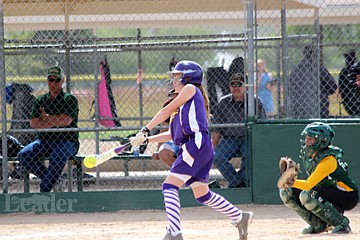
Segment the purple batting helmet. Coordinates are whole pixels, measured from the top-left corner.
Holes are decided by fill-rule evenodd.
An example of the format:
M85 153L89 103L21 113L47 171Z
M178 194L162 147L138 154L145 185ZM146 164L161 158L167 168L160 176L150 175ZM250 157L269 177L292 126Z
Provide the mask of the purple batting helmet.
M184 60L179 62L175 65L174 70L170 71L171 74L177 73L181 73L183 74L181 78L180 77L180 82L185 85L185 84L189 83L196 84L201 84L202 82L203 75L203 71L200 65L197 63L193 61Z

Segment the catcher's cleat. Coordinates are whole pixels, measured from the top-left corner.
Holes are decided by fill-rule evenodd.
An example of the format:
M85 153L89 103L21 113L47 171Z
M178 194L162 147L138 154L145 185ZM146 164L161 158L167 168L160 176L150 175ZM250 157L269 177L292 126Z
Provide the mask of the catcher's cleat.
M181 233L177 234L179 235L173 236L171 234L170 228L167 228L167 232L164 238L162 239L165 240L183 240L182 234Z
M247 238L248 232L248 228L252 221L253 216L253 212L242 212L242 219L237 223L232 223L238 228L239 234L239 240L246 240Z
M302 230L302 234L316 234L324 232L326 232L330 229L324 224L324 225L322 224L320 224L315 226L311 225L310 225Z
M347 234L352 232L350 227L349 224L349 219L347 217L343 216L342 223L340 225L334 226L334 229L333 227L332 233Z
M352 233L352 231L349 225L345 226L341 226L341 227L337 229L337 227L334 228L332 232L333 233L343 234L347 234Z

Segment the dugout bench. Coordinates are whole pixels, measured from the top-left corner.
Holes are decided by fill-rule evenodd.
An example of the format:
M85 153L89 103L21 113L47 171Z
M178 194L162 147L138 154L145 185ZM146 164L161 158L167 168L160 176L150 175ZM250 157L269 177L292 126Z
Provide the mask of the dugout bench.
M87 155L77 155L70 159L69 159L75 167L76 176L78 191L83 191L83 161L86 156ZM124 173L126 177L129 176L129 161L140 160L147 160L151 159L151 155L143 154L138 155L140 156L135 156L132 154L127 153L125 154L121 154L114 157L109 160L120 160L124 161Z
M73 170L72 166L74 166L74 175L76 179L77 187L77 191L83 191L83 160L88 155L77 155L69 158L67 163L68 165L67 171L68 181L68 191L72 193L73 177ZM129 176L129 161L136 160L146 160L151 159L151 156L146 154L140 154L139 156L135 156L129 153L125 153L114 157L109 160L120 160L124 161L124 172L125 176ZM23 169L24 192L29 194L30 190L30 172ZM14 162L18 162L17 158L8 158L8 163ZM3 157L0 157L1 162Z
M83 173L81 172L83 171L79 172L78 169L83 166L82 165L81 157L76 156L72 156L74 157L69 158L67 165L70 166L75 165L76 173L76 178L82 180L82 176L78 175ZM24 184L24 193L29 193L30 191L30 172L26 170L22 170L22 177ZM68 167L68 169L67 174L69 183L71 183L73 179L72 178L73 176L72 171L72 167ZM18 163L18 161L17 157L9 157L7 163ZM71 192L72 190L72 184L68 184L68 191ZM78 191L80 187L82 184L81 182L80 186L78 181ZM2 158L0 155L0 160L2 163ZM81 186L81 190L82 188L84 186Z

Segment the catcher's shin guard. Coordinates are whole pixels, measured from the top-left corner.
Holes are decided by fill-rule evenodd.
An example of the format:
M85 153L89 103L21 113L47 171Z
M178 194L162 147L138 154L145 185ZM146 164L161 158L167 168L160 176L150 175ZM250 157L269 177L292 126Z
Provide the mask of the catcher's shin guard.
M323 221L332 226L334 226L333 233L349 233L351 230L349 226L349 219L344 216L338 212L338 211L330 202L326 202L322 203L318 201L318 199L313 196L310 191L302 191L300 194L300 200L304 207L310 211Z
M310 225L309 227L303 230L303 233L318 233L323 232L326 228L326 223L319 218L310 211L303 207L292 193L292 192L291 188L287 189L281 189L279 193L280 193L280 197L283 202L285 206L295 211L304 221Z

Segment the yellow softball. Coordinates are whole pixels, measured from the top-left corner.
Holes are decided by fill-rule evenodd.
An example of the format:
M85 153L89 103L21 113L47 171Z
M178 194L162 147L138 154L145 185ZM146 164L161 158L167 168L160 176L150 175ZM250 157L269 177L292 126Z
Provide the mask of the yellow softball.
M95 167L96 163L96 156L87 156L86 158L85 156L84 162L84 166L88 168L92 168Z

